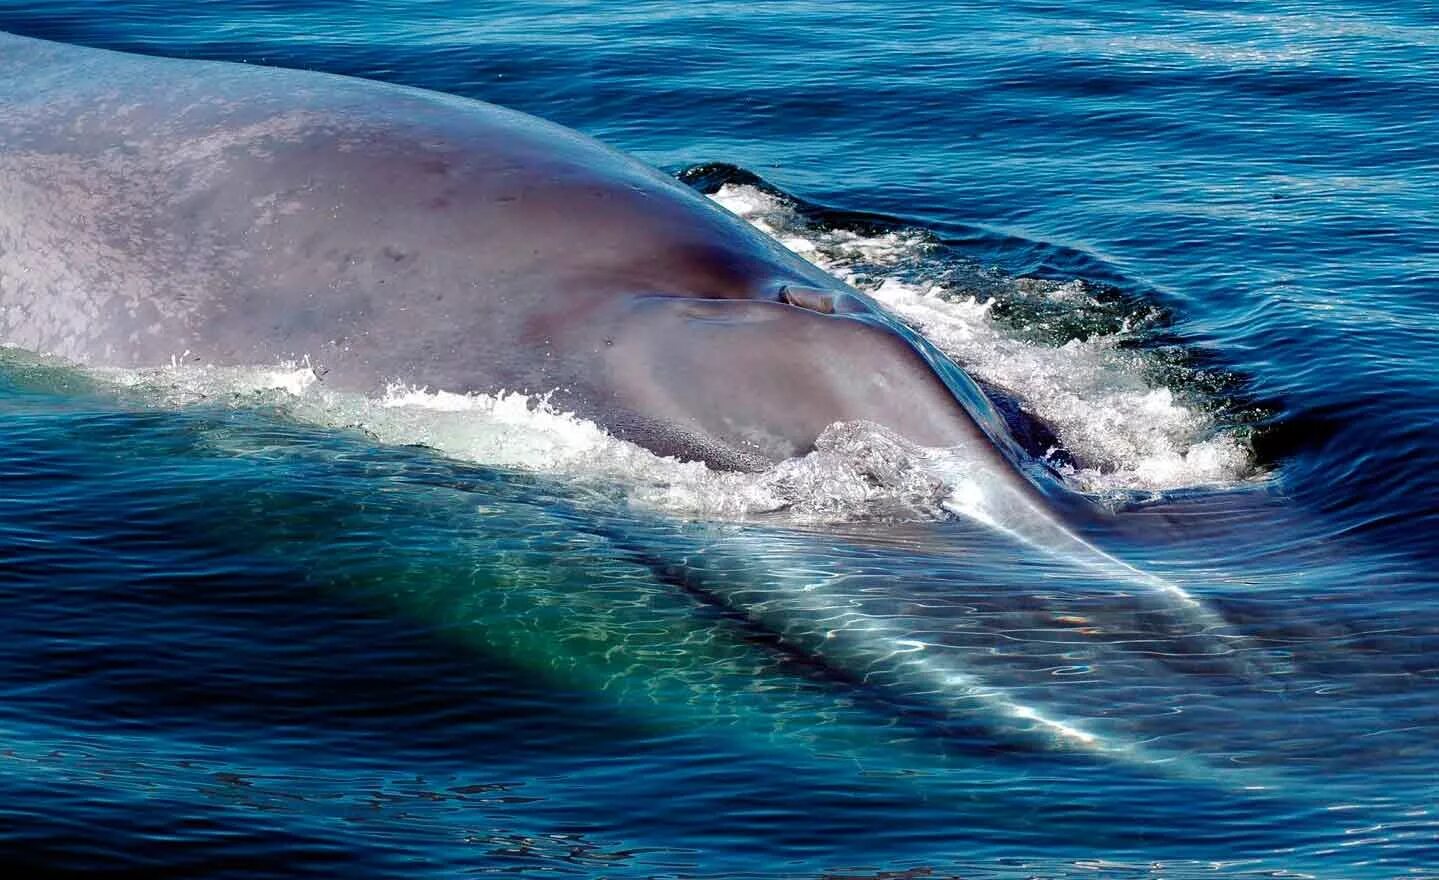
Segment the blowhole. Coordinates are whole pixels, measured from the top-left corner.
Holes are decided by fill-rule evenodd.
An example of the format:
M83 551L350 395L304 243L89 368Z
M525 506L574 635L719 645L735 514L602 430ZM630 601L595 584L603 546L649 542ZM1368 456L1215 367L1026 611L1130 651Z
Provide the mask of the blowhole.
M846 293L796 285L784 285L780 290L778 298L783 303L824 315L860 313L870 311L859 299Z

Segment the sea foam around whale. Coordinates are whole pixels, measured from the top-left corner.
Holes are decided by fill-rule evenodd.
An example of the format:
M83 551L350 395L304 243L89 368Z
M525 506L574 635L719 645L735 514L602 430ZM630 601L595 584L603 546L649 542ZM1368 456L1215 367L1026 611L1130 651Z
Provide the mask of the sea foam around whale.
M931 454L871 424L836 425L823 435L815 451L757 474L720 473L697 463L659 457L555 407L543 396L468 394L394 384L382 395L370 397L330 390L306 364L224 369L177 361L167 368L106 372L108 378L169 405L209 403L276 406L300 421L363 431L384 443L425 445L452 457L489 466L555 474L592 483L600 491L620 490L633 503L683 516L726 519L779 516L790 521L824 521L860 518L944 518L946 494L953 488L928 465ZM811 225L781 197L747 185L725 184L712 198L821 268L861 288L984 382L999 388L1054 431L1065 452L1082 465L1055 462L1073 488L1092 493L1160 492L1195 485L1232 484L1252 477L1251 451L1240 437L1222 430L1203 408L1185 403L1173 389L1151 381L1144 354L1119 348L1124 331L1045 345L994 318L992 303L938 281L939 267L928 265L930 245L920 233L886 232L869 235ZM1092 296L1082 280L1065 284L1029 285L1058 309L1092 307Z

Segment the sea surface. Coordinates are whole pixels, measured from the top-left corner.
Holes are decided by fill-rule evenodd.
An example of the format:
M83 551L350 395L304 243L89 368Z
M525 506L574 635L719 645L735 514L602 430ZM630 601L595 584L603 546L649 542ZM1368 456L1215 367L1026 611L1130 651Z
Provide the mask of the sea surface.
M1074 528L1136 573L1119 579L1035 550L964 516L917 452L876 433L838 428L812 456L755 476L722 475L647 454L534 399L467 397L402 385L369 399L331 393L302 364L87 373L31 352L0 348L0 863L20 876L176 877L1041 878L1437 878L1439 866L1439 14L1422 2L991 3L872 0L656 3L267 0L0 0L0 31L128 51L326 70L477 97L569 125L664 168L891 308L984 384L1021 431L1024 444L1096 512ZM948 670L940 692L911 686L917 661ZM904 636L865 656L866 633Z

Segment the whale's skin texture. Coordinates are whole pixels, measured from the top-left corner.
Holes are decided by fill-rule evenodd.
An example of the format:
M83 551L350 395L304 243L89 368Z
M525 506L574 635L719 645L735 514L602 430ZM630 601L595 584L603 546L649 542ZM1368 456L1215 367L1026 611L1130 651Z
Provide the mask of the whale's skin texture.
M0 342L98 367L148 367L180 361L219 365L265 365L306 359L335 389L375 392L392 381L461 393L511 391L551 395L551 402L649 449L730 468L753 469L808 451L823 428L838 421L873 420L922 445L972 447L1022 483L1002 421L968 377L868 300L668 176L577 132L484 102L347 77L242 64L144 57L0 34Z

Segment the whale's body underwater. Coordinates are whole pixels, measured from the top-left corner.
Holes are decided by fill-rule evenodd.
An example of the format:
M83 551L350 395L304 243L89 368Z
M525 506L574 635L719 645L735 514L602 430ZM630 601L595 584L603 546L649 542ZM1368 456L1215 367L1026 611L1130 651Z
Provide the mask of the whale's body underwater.
M989 400L958 367L867 299L674 180L574 131L480 102L345 77L245 65L139 57L0 34L0 342L90 366L149 367L183 361L246 366L305 359L335 388L370 393L393 381L455 392L520 391L549 394L553 403L655 452L752 470L807 452L833 422L874 422L918 445L948 450L936 460L955 478L950 508L1034 546L1140 587L1179 611L1188 632L1213 634L1222 622L1186 593L1102 553L1062 524ZM924 679L924 690L981 692L950 663L914 657L916 641L878 621L848 621L839 643L854 646L836 660ZM828 599L776 571L767 588L790 599L755 603L757 620L779 631L824 629L772 618L774 611L822 620ZM999 697L990 701L1004 714L1034 722L1061 741L1084 742L1085 734ZM752 588L706 587L741 611Z

